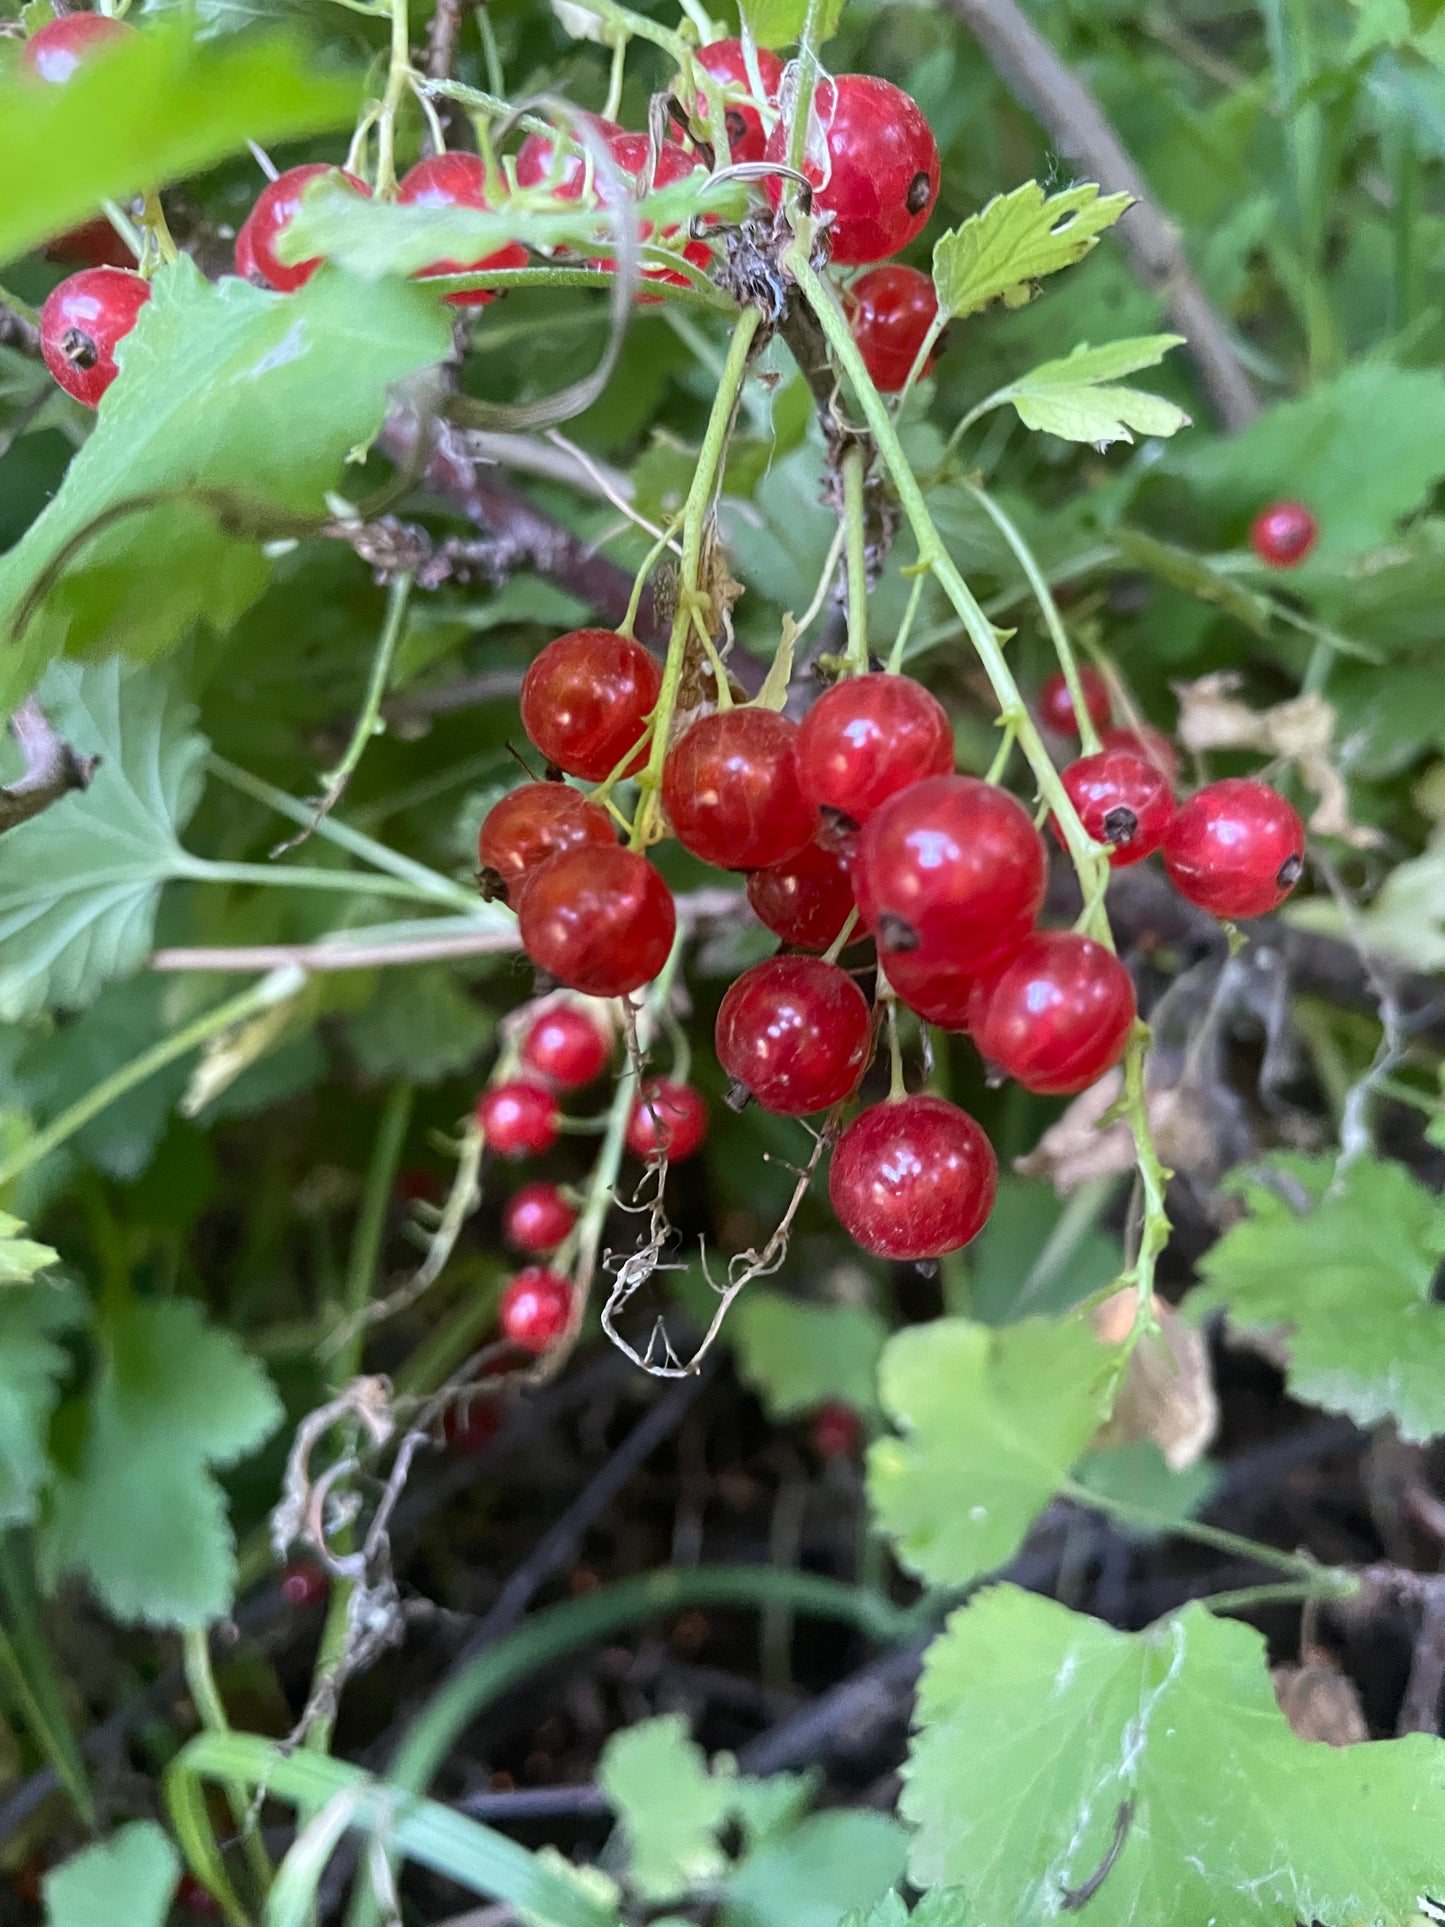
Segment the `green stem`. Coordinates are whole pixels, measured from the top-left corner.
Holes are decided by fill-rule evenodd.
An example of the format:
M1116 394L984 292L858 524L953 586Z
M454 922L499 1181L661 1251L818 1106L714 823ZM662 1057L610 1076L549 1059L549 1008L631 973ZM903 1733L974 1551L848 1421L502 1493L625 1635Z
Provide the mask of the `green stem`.
M360 713L343 756L324 779L324 789L316 820L328 814L345 791L372 737L384 729L380 711L390 680L395 654L403 629L413 583L411 575L404 572L394 578L389 588L386 611Z
M1171 1534L1259 1564L1270 1565L1317 1589L1340 1577L1336 1569L1323 1567L1313 1560L1195 1520L1181 1520L1162 1516L1149 1508L1091 1491L1066 1478L1059 1487L1057 1495L1083 1507L1104 1513L1124 1523L1166 1536Z
M1145 1025L1137 1021L1124 1060L1124 1098L1122 1110L1129 1124L1135 1148L1137 1173L1144 1200L1139 1245L1132 1272L1139 1299L1134 1328L1125 1346L1123 1363L1152 1318L1152 1295L1156 1262L1168 1243L1171 1228L1166 1208L1166 1190L1169 1173L1159 1159L1149 1122L1144 1074L1151 1035Z
M854 441L845 451L842 462L848 595L848 653L850 673L861 675L868 671L866 536L864 512L864 449Z
M1272 1604L1291 1603L1324 1596L1345 1600L1359 1591L1359 1581L1343 1569L1320 1568L1314 1580L1287 1581L1229 1590L1205 1596L1200 1602L1216 1613L1243 1611Z
M0 1594L4 1601L10 1631L0 1628L0 1677L8 1683L14 1704L38 1749L49 1763L87 1828L95 1828L96 1811L85 1767L66 1709L64 1689L44 1628L28 1551L22 1551L19 1536L13 1530L0 1535Z
M179 874L197 882L228 883L266 887L278 886L365 895L411 902L435 903L436 894L409 881L348 870L334 870L298 865L214 861L202 858L190 858Z
M787 166L801 172L806 152L808 127L818 75L817 47L823 10L822 0L809 0L799 42L797 61L797 82L786 157Z
M224 1734L232 1730L212 1671L208 1632L203 1628L187 1628L183 1635L183 1663L189 1692L202 1728L210 1732ZM227 1802L246 1853L259 1898L263 1899L269 1890L275 1871L268 1855L246 1789L237 1782L229 1782L226 1787Z
M410 78L409 16L407 0L390 0L391 26L390 51L387 83L378 121L376 190L385 199L394 194L397 183L395 168L395 120Z
M912 631L921 602L927 572L921 571L915 575L904 615L890 652L887 664L888 673L898 674L901 670L907 643Z

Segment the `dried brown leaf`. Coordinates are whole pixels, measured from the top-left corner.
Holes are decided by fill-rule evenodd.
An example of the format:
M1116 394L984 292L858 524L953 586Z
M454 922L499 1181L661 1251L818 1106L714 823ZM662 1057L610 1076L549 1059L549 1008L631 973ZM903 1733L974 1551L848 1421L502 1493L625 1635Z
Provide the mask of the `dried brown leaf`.
M1302 1665L1281 1665L1271 1670L1271 1679L1280 1708L1296 1735L1304 1740L1321 1742L1336 1747L1358 1744L1368 1740L1368 1730L1355 1686L1323 1653L1310 1652Z
M1173 1472L1180 1472L1194 1464L1206 1449L1216 1430L1218 1411L1207 1349L1199 1331L1183 1322L1173 1307L1154 1297L1152 1309L1158 1332L1144 1334L1131 1354L1110 1420L1096 1435L1092 1449L1101 1450L1146 1439L1154 1443ZM1131 1330L1138 1306L1137 1292L1125 1289L1102 1301L1092 1314L1095 1331L1104 1343L1119 1344Z

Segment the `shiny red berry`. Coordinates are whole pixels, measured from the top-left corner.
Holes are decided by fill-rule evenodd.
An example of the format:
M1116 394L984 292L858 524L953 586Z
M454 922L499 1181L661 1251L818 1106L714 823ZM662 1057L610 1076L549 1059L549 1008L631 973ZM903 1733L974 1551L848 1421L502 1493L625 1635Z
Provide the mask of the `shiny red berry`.
M1306 506L1298 501L1284 500L1267 505L1254 519L1249 530L1250 546L1260 561L1272 568L1281 569L1291 568L1303 562L1316 546L1319 531L1316 518Z
M600 997L622 996L653 980L667 960L676 930L676 909L666 884L644 857L615 846L609 849L582 847L554 856L528 879L519 910L520 937L528 957L567 987Z
M811 126L803 171L814 184L814 209L831 214L831 258L836 265L852 265L883 260L901 250L922 230L936 201L939 184L939 153L929 124L915 102L892 83L871 75L846 74L819 85L812 110L821 127L821 141ZM779 165L786 160L789 135L785 120L778 121L769 136L764 156ZM775 204L781 199L782 179L770 175L766 187Z
M1262 783L1247 779L1227 779L1207 786L1181 805L1164 842L1164 864L1176 888L1191 902L1217 916L1226 918L1255 917L1273 910L1290 894L1304 872L1305 832L1299 815L1283 797Z
M476 1104L476 1116L488 1148L503 1158L515 1159L542 1154L556 1143L560 1127L560 1112L555 1095L548 1087L516 1078L496 1085L484 1092Z
M132 268L136 257L107 218L100 217L83 223L63 233L48 244L45 250L46 258L55 263L88 267Z
M235 250L236 273L282 292L292 292L306 283L321 264L320 256L297 263L284 263L276 256L275 243L299 210L304 189L314 180L329 173L368 199L372 192L365 182L344 170L321 163L308 163L283 172L262 190L237 235Z
M1146 723L1137 729L1119 726L1100 731L1100 741L1102 750L1126 750L1150 763L1162 773L1171 788L1177 783L1180 773L1179 757L1170 741L1161 731Z
M923 953L894 951L886 957L885 975L898 1000L926 1021L946 1030L960 1032L966 1030L968 1005L974 982L973 975Z
M855 905L846 861L836 850L814 841L792 856L775 865L752 871L747 878L747 899L760 921L785 943L805 950L824 951L836 940Z
M773 865L793 856L813 840L817 820L803 797L798 778L796 724L770 710L742 707L710 715L693 724L669 752L664 767L662 798L675 833L684 847L703 860L724 869L745 870Z
M997 1165L991 1143L976 1121L942 1097L924 1094L867 1107L843 1132L833 1152L829 1178L829 1197L841 1225L861 1248L886 1259L922 1261L962 1248L983 1228L993 1204L997 1186Z
M523 679L520 697L521 718L528 737L549 763L594 783L612 774L639 742L661 687L661 670L655 659L635 640L609 629L585 628L565 634L546 646L532 662ZM629 774L642 765L644 749L628 762Z
M1034 1093L1049 1095L1073 1094L1094 1083L1123 1056L1136 1016L1135 994L1129 974L1111 950L1077 933L1035 931L1001 968L985 976L976 986L969 1010L969 1029L984 1060Z
M484 819L479 836L479 861L515 898L517 886L551 856L583 846L616 847L616 831L607 811L563 782L527 783L498 800Z
M458 207L485 210L489 207L485 169L479 157L467 152L447 152L419 161L402 179L397 190L398 203L438 210ZM529 258L525 246L513 241L469 264L446 258L423 272L420 278L465 272L526 267ZM453 292L444 297L448 304L465 307L486 305L496 299L496 291Z
M1078 736L1079 730L1073 698L1062 672L1055 671L1041 683L1038 696L1040 718L1046 726L1063 735ZM1111 699L1108 685L1099 671L1088 664L1079 664L1078 676L1088 714L1097 730L1103 730L1111 720Z
M1062 772L1061 780L1087 833L1097 842L1114 846L1108 862L1118 869L1141 861L1161 845L1175 811L1171 788L1157 765L1126 749L1113 749L1076 760Z
M328 1575L320 1568L305 1561L295 1561L285 1566L279 1588L283 1598L291 1607L301 1610L314 1606L326 1598L329 1588Z
M919 961L967 972L1016 944L1033 921L1043 900L1047 867L1044 846L1025 808L1010 794L977 778L953 775L932 777L892 796L860 830L851 868L861 917L884 953L919 952Z
M508 1199L503 1209L503 1236L512 1249L531 1255L547 1255L559 1247L571 1233L577 1218L576 1211L556 1185L534 1180Z
M557 143L544 135L528 134L517 154L516 177L520 188L546 187L556 199L572 201L581 198L587 175L587 150L580 137L574 139L564 154L557 156ZM603 143L625 131L616 123L598 116L578 115Z
M868 372L876 387L885 394L902 391L919 350L937 318L938 302L932 277L906 265L888 264L870 270L853 283L847 297L851 331ZM928 374L935 362L931 353L920 374Z
M852 1408L840 1402L830 1401L820 1406L812 1416L809 1429L810 1442L815 1453L824 1460L852 1458L857 1456L862 1440L862 1425L858 1415Z
M767 1111L801 1117L827 1108L849 1095L861 1078L871 1055L871 1023L868 1005L856 983L838 966L813 957L779 956L754 966L735 981L722 1000L716 1021L715 1046L721 1067Z
M40 337L42 356L55 381L69 394L87 406L96 407L117 376L116 345L132 330L141 309L151 297L151 283L134 272L108 267L83 270L58 284L47 298L40 313Z
M528 1266L516 1274L505 1287L499 1304L499 1318L505 1336L522 1349L537 1355L549 1350L566 1332L573 1308L573 1289L568 1279L547 1267Z
M758 109L748 101L733 98L726 101L724 118L729 140L731 158L734 163L760 161L765 153L766 135ZM728 90L751 95L752 86L741 40L725 39L700 47L693 56L696 63ZM765 90L764 97L769 104L775 103L783 75L783 61L770 49L756 48L757 68ZM698 94L694 118L706 124L707 108L705 96Z
M640 197L648 186L648 171L653 161L652 143L648 134L620 131L607 137L607 149L622 175L631 197ZM662 142L651 174L650 190L671 186L691 175L699 165L696 156L675 141ZM642 265L642 278L677 285L687 285L688 277L679 270L653 265ZM684 258L696 267L705 268L711 262L711 251L705 242L695 239L686 242L681 250ZM615 197L599 169L597 185L601 202L609 206ZM647 242L654 238L654 223L643 219L636 228L637 240ZM614 267L615 255L610 251L590 257L597 266ZM669 241L680 232L677 223L663 229L658 240ZM659 298L641 294L638 298L641 305L651 305Z
M129 23L109 15L81 11L62 15L45 23L24 43L19 55L19 68L22 73L52 84L65 83L102 45L136 37L136 31Z
M643 1161L651 1161L665 1151L671 1163L681 1162L695 1155L706 1139L709 1121L706 1100L693 1085L655 1076L644 1081L629 1119L626 1135L627 1148Z
M946 713L935 697L912 677L877 672L846 679L834 685L813 706L800 725L797 743L798 778L806 800L832 823L859 827L892 795L925 778L950 772L953 767L953 736Z
M580 1089L595 1080L606 1067L612 1051L609 1036L592 1016L574 1004L558 1003L541 1012L529 1027L520 1047L520 1060L529 1071L565 1090Z

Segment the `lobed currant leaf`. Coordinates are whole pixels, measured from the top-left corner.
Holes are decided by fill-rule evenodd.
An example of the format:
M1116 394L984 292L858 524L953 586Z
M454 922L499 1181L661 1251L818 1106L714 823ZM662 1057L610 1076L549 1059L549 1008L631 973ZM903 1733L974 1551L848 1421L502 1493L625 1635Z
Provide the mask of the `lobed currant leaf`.
M627 1852L631 1885L644 1900L655 1903L679 1897L694 1887L716 1882L728 1864L716 1839L734 1804L728 1780L711 1776L703 1752L689 1737L687 1719L680 1714L645 1720L612 1736L604 1749L597 1771L597 1782L618 1815Z
M728 1883L726 1904L722 1916L728 1927L837 1927L849 1909L872 1906L903 1877L907 1835L895 1820L881 1813L855 1809L813 1813L798 1825L767 1840L745 1859Z
M827 1401L837 1401L857 1412L875 1411L877 1404L877 1369L887 1330L881 1318L868 1307L812 1303L756 1286L739 1298L728 1325L743 1378L761 1397L770 1415L781 1420L811 1411Z
M0 1211L0 1288L27 1283L33 1280L39 1272L58 1262L58 1254L54 1249L21 1236L25 1229L22 1220Z
M123 1825L110 1839L90 1845L45 1876L46 1927L111 1927L122 1919L128 1927L164 1927L182 1872L181 1859L169 1837L155 1821L143 1820Z
M1065 358L1042 364L1008 386L1004 393L1027 428L1100 447L1117 441L1132 442L1134 433L1167 438L1189 424L1190 418L1181 408L1161 397L1117 383L1116 376L1158 364L1169 349L1182 343L1182 336L1162 335L1112 343L1097 350L1081 344Z
M85 1320L86 1306L79 1293L68 1287L25 1285L0 1291L0 1526L27 1524L34 1518L40 1494L50 1474L47 1447L50 1420L70 1362L62 1338Z
M1098 237L1133 205L1128 194L1101 196L1098 186L1083 182L1049 197L1037 182L1031 181L988 202L982 210L939 238L934 250L933 271L941 311L959 319L1001 300L1009 308L1020 307L1035 297L1039 278L1077 263L1097 245Z

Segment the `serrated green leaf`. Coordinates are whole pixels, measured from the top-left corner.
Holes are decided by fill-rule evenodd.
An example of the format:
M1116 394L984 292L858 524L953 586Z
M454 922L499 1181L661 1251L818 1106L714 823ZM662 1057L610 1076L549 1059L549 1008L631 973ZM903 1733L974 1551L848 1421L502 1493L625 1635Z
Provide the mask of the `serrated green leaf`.
M857 1907L870 1908L903 1876L907 1837L897 1823L883 1814L859 1810L815 1813L795 1828L774 1838L748 1857L729 1880L721 1916L724 1927L838 1927L845 1913Z
M1370 904L1354 912L1348 922L1333 898L1314 899L1290 909L1291 926L1351 941L1354 932L1374 951L1379 951L1416 970L1427 972L1445 968L1445 833L1437 832L1422 853L1399 864L1387 874ZM1438 689L1439 673L1431 671Z
M1117 383L1117 376L1159 363L1169 349L1182 343L1182 336L1164 335L1117 342L1097 349L1082 345L1062 359L1043 364L1010 385L1005 392L1025 426L1070 440L1105 446L1117 441L1132 442L1133 432L1167 438L1189 423L1190 417L1173 403L1157 396Z
M45 1876L43 1885L47 1927L145 1927L164 1927L182 1870L179 1853L161 1828L153 1821L136 1821L118 1830L109 1840L90 1846Z
M1111 1363L1082 1318L1032 1319L997 1331L962 1319L942 1320L896 1333L884 1350L880 1376L881 1402L903 1436L877 1441L869 1452L868 1483L874 1515L904 1564L934 1585L965 1585L1004 1564L1018 1548L1029 1527L1107 1414L1106 1387Z
M0 1212L0 1287L29 1283L40 1272L58 1261L58 1254L54 1249L21 1236L25 1229L23 1222L7 1213Z
M1237 1327L1255 1332L1284 1328L1289 1359L1287 1382L1294 1397L1348 1415L1364 1428L1392 1418L1405 1439L1424 1440L1445 1432L1445 1307L1431 1301L1432 1283L1445 1251L1445 1205L1397 1163L1362 1155L1336 1181L1334 1160L1281 1155L1269 1161L1274 1183L1249 1177L1238 1184L1250 1212L1199 1261L1204 1284L1186 1302L1192 1316L1223 1308Z
M493 1036L496 1023L490 1011L469 995L452 970L440 965L383 972L369 1005L346 1024L347 1046L363 1073L379 1081L401 1076L418 1084L432 1083L474 1064Z
M1031 181L988 202L981 211L941 237L934 249L933 274L941 310L958 319L1000 301L1009 307L1020 307L1040 292L1036 281L1082 260L1097 244L1099 236L1133 204L1127 193L1101 197L1097 185L1081 183L1049 197L1039 183Z
M28 1285L0 1292L0 1526L14 1526L32 1521L49 1468L46 1448L48 1425L71 1361L60 1339L83 1321L87 1309L81 1295L68 1287Z
M754 38L762 47L777 48L791 45L799 39L807 14L807 0L740 0L739 10ZM820 46L834 34L842 16L845 0L824 0L816 18L816 44Z
M212 1474L260 1447L282 1417L279 1403L264 1372L227 1332L206 1323L199 1308L186 1300L131 1301L100 1331L101 1363L76 1464L57 1477L40 1540L41 1565L51 1584L67 1573L83 1575L116 1619L160 1626L203 1626L230 1608L235 1580L234 1544L224 1494Z
M957 1887L975 1920L1036 1927L1068 1917L1068 1900L1106 1869L1086 1901L1089 1926L1284 1927L1312 1920L1334 1927L1401 1927L1417 1918L1416 1898L1440 1887L1440 1841L1445 1824L1445 1743L1422 1736L1339 1748L1298 1740L1275 1703L1260 1633L1194 1605L1142 1633L1125 1635L1049 1601L1001 1585L955 1615L926 1658L901 1809L915 1825L909 1875L919 1885Z
M679 1714L647 1720L614 1735L606 1745L597 1770L597 1782L618 1814L628 1855L631 1884L644 1899L654 1904L678 1898L696 1886L714 1883L727 1865L716 1837L732 1806L729 1782L710 1773L704 1753L690 1740L687 1720Z
M864 1414L877 1409L877 1366L888 1330L879 1316L868 1308L812 1303L763 1288L742 1295L729 1328L743 1378L760 1395L771 1418L783 1419L810 1412L826 1401L839 1401Z

